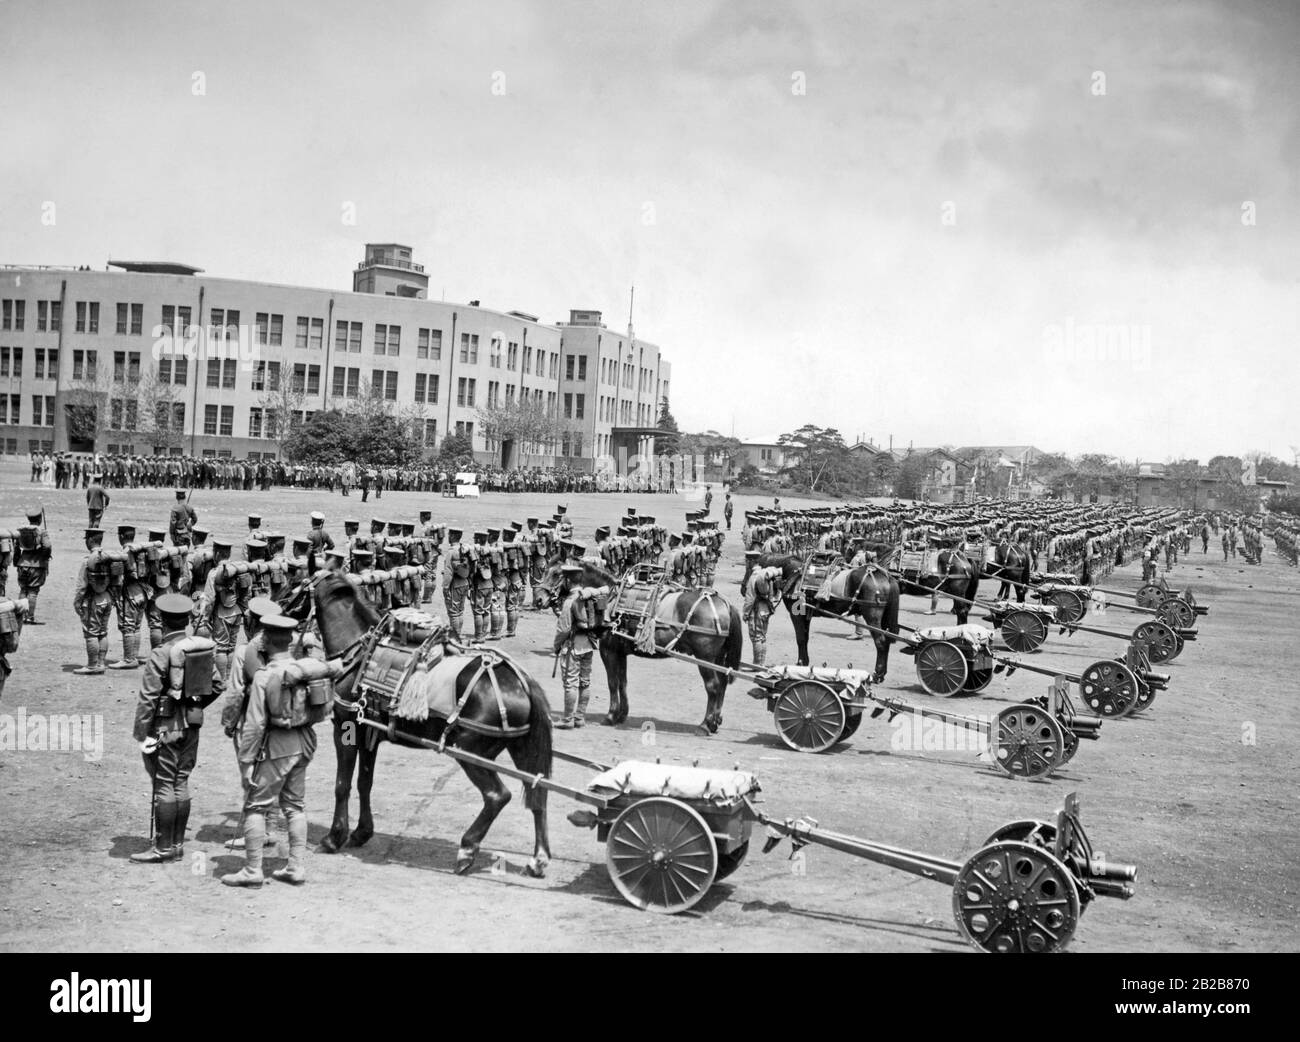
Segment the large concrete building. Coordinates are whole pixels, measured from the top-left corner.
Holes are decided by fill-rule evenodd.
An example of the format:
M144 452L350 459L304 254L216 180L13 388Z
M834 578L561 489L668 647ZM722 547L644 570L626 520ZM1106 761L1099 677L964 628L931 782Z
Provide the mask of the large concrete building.
M214 278L191 266L168 262L111 261L106 269L7 266L0 270L0 451L10 454L57 450L275 458L286 426L321 410L350 408L368 389L418 424L430 454L449 432L469 435L479 461L508 467L565 465L591 471L602 453L614 457L622 471L632 453L652 453L658 401L670 395L670 367L655 344L607 329L599 311L571 310L567 321L547 323L532 314L427 300L427 277L407 245L371 243L353 275L353 292ZM560 428L547 444L526 446L485 433L480 409L529 397L557 418Z

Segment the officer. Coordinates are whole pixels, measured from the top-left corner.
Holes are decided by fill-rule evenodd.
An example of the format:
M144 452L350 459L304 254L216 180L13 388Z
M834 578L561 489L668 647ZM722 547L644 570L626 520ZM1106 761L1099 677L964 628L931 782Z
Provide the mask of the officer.
M763 567L758 566L759 551L746 551L747 564L753 564L751 579L746 589L741 616L747 623L751 644L753 661L760 666L765 664L766 648L766 638L769 622L780 601L781 568L775 566Z
M109 591L111 583L111 562L101 549L104 532L99 528L87 528L85 532L86 557L79 567L73 603L74 610L81 621L87 657L87 665L73 670L75 675L100 675L106 672L106 664L108 626L114 606Z
M168 529L172 543L180 548L190 545L192 528L198 521L197 514L187 501L187 493L185 489L177 488L174 493L176 501L171 508Z
M304 811L306 771L316 749L315 723L322 719L329 707L309 704L306 685L295 680L286 668L294 664L290 651L298 622L283 615L269 615L261 619L266 664L256 672L249 687L247 705L238 725L238 755L245 788L243 829L245 863L238 872L221 877L224 885L259 888L263 883L262 863L266 833L266 815L278 804L285 814L289 843L288 864L272 873L274 879L300 886L306 879L307 818Z
M28 510L25 515L28 522L17 529L18 556L16 563L21 598L27 599L28 607L25 622L32 625L44 625L36 620L36 609L39 592L47 580L52 556L52 545L48 531L44 528L44 510Z
M730 531L732 527L732 520L734 509L734 503L729 492L725 494L723 513L726 526L726 530Z
M582 728L585 722L585 713L589 702L593 653L598 645L600 620L593 617L595 609L594 599L584 599L579 583L583 570L581 565L571 561L562 565L561 597L553 648L556 655L560 656L564 693L564 709L562 718L556 726L560 729Z
M571 540L573 536L574 531L572 523L567 516L567 507L558 505L555 517L557 539L562 540Z
M93 476L91 485L86 491L86 500L88 511L88 519L89 527L94 528L99 526L104 511L109 505L110 497L101 484L102 475L96 471Z
M706 485L706 489L704 497L704 507L703 514L706 515L710 512L713 495L711 489L711 485Z
M191 601L182 595L168 594L158 599L165 630L162 642L152 649L143 673L132 735L139 744L152 785L154 833L152 849L129 856L133 863L163 863L181 859L191 804L188 780L196 762L204 709L222 694L224 684L213 660L210 641L187 652L182 669L172 669L170 653L174 644L186 638L186 626L191 614Z

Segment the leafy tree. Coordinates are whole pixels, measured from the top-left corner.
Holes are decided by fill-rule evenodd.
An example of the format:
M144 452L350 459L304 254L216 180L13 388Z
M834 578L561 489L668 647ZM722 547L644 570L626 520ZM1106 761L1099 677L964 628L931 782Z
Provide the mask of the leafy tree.
M840 433L835 428L822 428L812 424L805 424L797 430L783 434L778 438L778 442L786 451L787 461L782 472L793 478L797 484L815 493L826 478L840 472L848 455L847 447Z
M183 439L183 424L177 422L176 405L183 401L175 385L159 378L156 370L150 369L142 377L137 387L138 414L139 420L137 431L143 435L155 454L165 454L169 449L181 447Z
M306 422L292 425L285 433L280 442L282 451L287 458L306 465L335 463L346 460L362 461L355 454L354 427L348 415L339 409L317 411Z
M81 379L71 381L64 393L64 400L66 404L67 434L70 442L89 442L94 450L98 448L100 436L107 429L109 416L108 401L110 386L106 369L99 369L88 373Z
M498 445L505 440L514 440L520 466L527 465L528 456L545 452L557 442L561 435L569 431L573 426L558 418L553 409L548 409L539 399L526 395L516 399L510 399L481 407L476 410L481 429L489 443Z
M899 463L894 485L896 496L906 499L919 499L922 486L929 474L930 466L925 456L910 449Z
M451 434L443 439L437 459L441 465L453 467L460 461L468 458L472 459L473 451L472 440L464 435L458 434Z
M659 432L655 437L655 452L660 455L678 455L681 451L681 439L680 430L676 421L671 412L668 397L661 397L659 413L656 426Z
M305 388L295 387L292 376L292 364L282 359L279 371L281 375L274 386L267 380L267 387L258 402L263 411L263 430L266 437L276 443L279 456L291 458L304 462L290 447L291 443L301 449L301 442L292 436L299 425L298 419L304 408Z

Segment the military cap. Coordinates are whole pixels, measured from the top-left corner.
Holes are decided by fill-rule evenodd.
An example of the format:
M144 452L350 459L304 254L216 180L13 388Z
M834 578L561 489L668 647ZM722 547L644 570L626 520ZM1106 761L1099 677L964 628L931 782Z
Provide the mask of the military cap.
M345 532L353 533L357 531L359 527L359 521L355 519L346 519L344 522L344 528Z
M373 559L374 553L368 549L362 548L357 548L352 551L353 558L363 560Z
M556 509L557 516L563 516L567 511L567 507L562 505L558 505Z
M635 517L637 513L637 507L628 507L626 511L627 516Z
M41 521L44 512L40 509L34 510L28 509L25 513L27 520L33 522Z
M448 528L447 532L447 536L450 541L454 542L460 539L463 535L463 530L459 528Z
M509 543L513 542L517 531L513 528L507 528L502 531L501 535L502 541Z
M489 542L493 542L499 539L501 534L501 529L495 527L491 527L486 530L487 537Z
M192 534L205 536L209 534L210 529L204 526L195 524L191 529Z
M308 540L301 538L294 538L291 544L295 551L302 550L306 550L310 544Z
M176 616L189 616L193 610L193 603L190 597L180 594L166 594L156 599L154 603L158 611L163 615Z
M119 536L133 537L136 532L135 526L128 524L119 524L117 527L117 531Z
M674 547L679 545L682 541L681 536L675 533L669 534L669 545Z
M647 524L652 525L656 523L656 520L654 516L640 516L638 520L640 524Z
M584 544L573 542L569 544L573 556L578 557L586 556L587 548Z
M370 522L372 527L373 528L377 526L381 528L385 527L386 523L385 521L377 517L372 517Z
M151 541L163 541L166 537L166 531L160 528L150 528L148 531L148 536Z
M278 614L272 614L262 618L261 623L264 629L288 633L297 629L299 623L290 617Z
M182 488L176 488L174 491L176 498L181 499L185 498L187 494L186 490Z
M479 544L486 543L488 539L488 533L485 531L479 530L474 532L473 537L474 541Z
M213 538L213 545L214 549L226 549L228 550L232 548L232 541L228 539L218 538Z
M267 597L255 597L248 602L247 611L261 619L267 616L280 614L280 606L274 599Z
M85 528L85 539L102 539L104 533L104 529L97 527Z
M539 519L536 517L529 517L526 519L528 526L535 526L539 523Z
M569 574L581 574L583 570L581 565L573 561L566 561L561 566L562 573Z
M260 514L250 514L246 517L250 525L255 523L260 524L262 519Z
M418 514L419 521L424 522L430 521L432 517L432 511L428 509L421 509Z
M251 549L267 549L269 545L265 539L257 534L252 534L245 541L245 547Z
M315 524L319 525L324 523L325 517L323 513L319 511L312 511L309 516L310 520Z
M609 538L610 534L610 528L607 526L599 526L595 532L596 539Z
M524 527L523 523L516 521L511 521L510 524L512 530L516 532L522 531Z
M326 551L325 556L326 559L333 558L341 562L344 561L345 557L344 553L338 549L331 549Z

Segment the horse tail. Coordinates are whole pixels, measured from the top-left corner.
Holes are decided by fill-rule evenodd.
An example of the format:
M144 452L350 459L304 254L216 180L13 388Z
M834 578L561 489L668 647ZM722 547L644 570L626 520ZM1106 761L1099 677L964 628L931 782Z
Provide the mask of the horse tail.
M728 631L723 649L723 665L732 670L737 669L742 661L744 645L744 635L742 618L737 608L731 604L730 609ZM733 678L728 675L727 681L728 685Z
M885 604L881 619L881 628L894 635L898 635L899 629L900 586L897 580L890 576L888 590Z
M529 703L529 730L522 738L522 746L519 750L517 764L521 770L550 777L553 764L553 732L550 705L546 695L535 679L528 677L526 693ZM525 805L531 810L545 809L547 791L539 786L524 786Z

